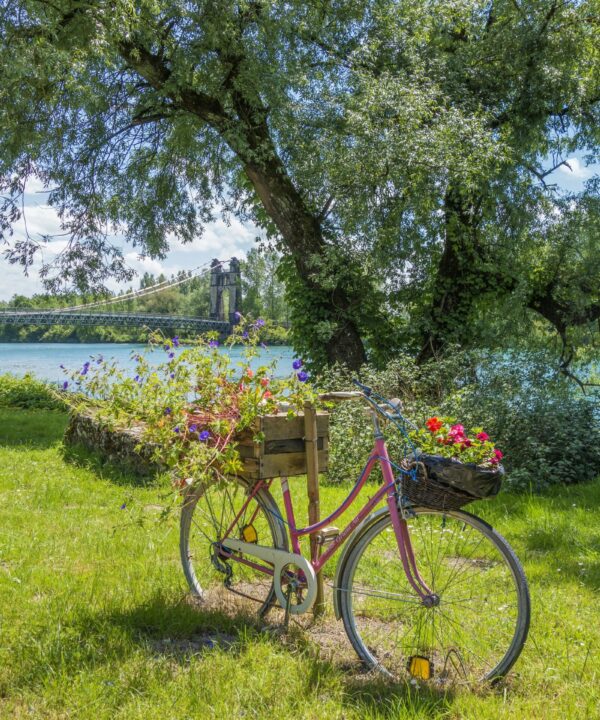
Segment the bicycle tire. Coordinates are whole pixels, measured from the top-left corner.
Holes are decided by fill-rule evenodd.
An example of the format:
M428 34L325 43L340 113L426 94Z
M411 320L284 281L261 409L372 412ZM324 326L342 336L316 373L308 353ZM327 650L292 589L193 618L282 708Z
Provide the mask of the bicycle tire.
M257 535L256 541L261 545L288 550L288 540L281 514L273 497L266 488L260 488L238 520L234 521L252 487L249 483L238 477L222 485L192 487L185 495L180 518L180 555L185 576L193 596L204 604L217 609L233 608L237 611L250 608L248 600L258 604L258 613L263 616L275 601L272 577L236 561L220 558L215 559L215 543L221 541L223 534L233 522L234 527L228 536L244 539L242 532L244 527L251 523ZM242 555L238 553L235 557L244 559ZM247 557L251 561L257 561L252 557ZM226 578L230 570L232 577Z
M443 685L493 681L505 676L519 657L527 637L530 619L530 598L524 571L513 550L503 537L478 517L463 511L441 511L419 507L408 523L417 566L422 578L439 598L439 606L425 607L409 584L402 567L389 512L363 530L356 539L340 573L340 608L345 630L354 649L365 664L395 679L412 679L416 677Z

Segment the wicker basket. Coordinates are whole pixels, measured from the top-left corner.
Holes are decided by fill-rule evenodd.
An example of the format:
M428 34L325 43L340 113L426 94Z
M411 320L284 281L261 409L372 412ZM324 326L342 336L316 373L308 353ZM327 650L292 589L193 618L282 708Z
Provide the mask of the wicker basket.
M412 506L426 507L441 510L457 510L465 505L478 499L469 494L440 482L430 477L424 463L406 459L400 465L406 470L410 470L417 466L417 479L413 480L411 476L402 475L401 484L401 496L403 500L408 500Z

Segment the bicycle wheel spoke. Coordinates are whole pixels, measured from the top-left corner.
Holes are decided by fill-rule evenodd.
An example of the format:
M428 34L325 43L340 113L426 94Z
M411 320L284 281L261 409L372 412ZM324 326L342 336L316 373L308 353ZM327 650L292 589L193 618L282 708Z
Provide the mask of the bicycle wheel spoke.
M215 551L216 545L222 541L225 531L232 537L241 537L246 517L253 517L252 523L262 545L280 548L288 548L283 524L276 519L280 515L269 492L262 488L251 498L247 495L245 483L232 481L224 486L213 485L208 488L200 488L183 503L181 524L181 557L187 579L193 593L199 597L218 606L240 610L251 599L258 601L258 605L252 604L252 609L263 611L270 607L273 597L273 577L250 564L236 560L247 560L253 564L256 560L251 554L235 553L234 558Z

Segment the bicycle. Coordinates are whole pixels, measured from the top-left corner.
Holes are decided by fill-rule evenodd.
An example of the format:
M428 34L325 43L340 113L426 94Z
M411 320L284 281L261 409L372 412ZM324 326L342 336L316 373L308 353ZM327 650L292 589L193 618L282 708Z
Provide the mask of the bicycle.
M333 582L333 602L336 619L341 619L350 642L364 664L394 679L406 677L446 684L493 681L506 675L517 660L527 638L530 618L529 590L521 564L505 539L483 520L463 510L413 506L403 492L407 482L419 482L414 472L390 460L380 421L381 416L401 427L399 404L376 395L371 389L358 383L360 392L326 394L328 400L362 399L369 405L374 429L374 446L366 465L344 502L325 519L305 527L297 527L288 479L280 477L285 516L280 512L270 490L272 479L249 484L239 479L223 487L190 488L184 502L181 519L180 550L184 571L192 593L202 599L217 586L226 592L258 601L261 616L277 605L284 609L287 617L307 612L315 601L316 575L342 546ZM380 467L384 482L343 530L331 529L330 524L353 504L376 464ZM301 552L300 538L318 533L322 551L307 559Z

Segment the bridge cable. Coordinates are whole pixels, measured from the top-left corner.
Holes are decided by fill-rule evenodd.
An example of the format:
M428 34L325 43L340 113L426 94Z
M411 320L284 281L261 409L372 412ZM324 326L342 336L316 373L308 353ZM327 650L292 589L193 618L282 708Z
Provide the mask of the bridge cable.
M146 297L195 279L214 267L220 267L230 260L223 260L212 266L212 260L195 268L191 271L191 275L184 278L167 280L161 283L137 290L128 292L120 296L115 296L102 300L66 307L50 309L45 312L51 313L59 313L85 309L110 305ZM203 270L203 272L196 274L198 270Z

